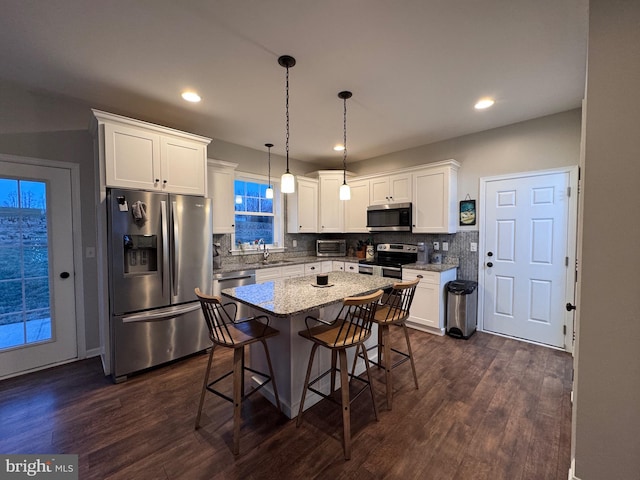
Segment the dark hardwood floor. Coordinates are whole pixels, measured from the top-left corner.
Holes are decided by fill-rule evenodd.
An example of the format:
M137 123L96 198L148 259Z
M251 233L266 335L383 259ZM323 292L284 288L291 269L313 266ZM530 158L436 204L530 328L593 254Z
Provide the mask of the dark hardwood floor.
M352 406L353 453L350 461L343 460L341 441L341 413L333 404L321 403L305 412L304 424L299 428L257 393L244 404L239 456L234 458L230 449L232 438L232 405L211 394L206 397L201 429L194 431L194 420L207 356L202 354L130 378L127 382L116 385L103 376L99 360L95 358L0 382L0 453L79 453L80 479L365 479L529 479L534 480L567 479L570 460L571 405L570 400L572 360L570 354L479 332L467 341L410 331L421 389L415 391L408 362L394 370L395 388L393 411L386 410L382 370L375 372L379 422L375 422L368 395L361 395ZM215 352L219 372L221 358L229 367L232 356ZM394 329L393 338L399 340L399 329Z

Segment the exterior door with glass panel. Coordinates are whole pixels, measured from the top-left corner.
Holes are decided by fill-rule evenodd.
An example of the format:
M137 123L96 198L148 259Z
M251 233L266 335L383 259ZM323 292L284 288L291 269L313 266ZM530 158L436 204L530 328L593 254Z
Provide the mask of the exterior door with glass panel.
M14 375L77 358L77 349L72 224L71 173L68 169L0 161L0 378Z
M534 173L488 181L484 185L484 231L481 273L483 290L483 324L484 330L561 348L565 347L567 318L565 303L573 297L573 253L569 250L575 241L575 233L570 233L570 226L575 202L570 197L571 176L569 172L558 172Z

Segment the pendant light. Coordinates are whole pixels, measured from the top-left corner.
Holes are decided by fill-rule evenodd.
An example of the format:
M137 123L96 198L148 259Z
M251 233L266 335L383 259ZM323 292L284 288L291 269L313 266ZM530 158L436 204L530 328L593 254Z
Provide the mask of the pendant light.
M281 178L281 191L284 193L295 193L295 178L289 171L289 68L295 66L296 62L295 58L287 55L279 56L278 62L280 65L286 68L286 171Z
M346 169L347 147L347 119L346 121L347 113L346 100L352 97L352 92L348 91L342 91L338 93L338 97L342 99L344 107L343 112L344 112L343 119L343 135L344 133L343 142L343 184L340 186L339 195L340 200L350 200L351 196L350 188L346 181Z
M268 188L266 189L265 196L268 199L273 199L274 193L271 183L270 178L270 151L272 146L273 148L273 144L269 143L264 144L268 149Z

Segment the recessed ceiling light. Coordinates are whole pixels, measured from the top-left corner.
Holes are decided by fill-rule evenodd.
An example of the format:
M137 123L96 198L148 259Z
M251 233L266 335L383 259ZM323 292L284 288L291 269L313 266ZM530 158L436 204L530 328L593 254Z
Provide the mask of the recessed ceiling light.
M189 102L196 103L201 101L201 97L195 92L191 91L186 91L181 94L181 95L183 99Z
M333 147L333 150L336 151L342 151L344 150L344 146L342 145L337 145Z
M489 98L485 98L480 100L475 104L474 108L479 110L488 108L492 106L495 102L493 99Z

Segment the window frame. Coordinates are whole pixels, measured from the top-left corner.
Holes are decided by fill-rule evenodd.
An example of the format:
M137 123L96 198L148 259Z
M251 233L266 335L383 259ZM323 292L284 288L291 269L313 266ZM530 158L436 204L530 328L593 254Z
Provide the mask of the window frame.
M271 177L271 184L274 191L273 204L273 243L265 245L272 252L284 252L284 231L283 208L284 203L283 195L280 190L280 183ZM235 211L235 181L240 181L260 183L268 185L268 176L244 172L236 172L234 176L234 188L233 197L234 211L234 220L236 214L243 214ZM239 247L236 243L236 235L234 226L234 231L231 235L231 251L232 255L237 255L256 254L258 249L256 245L250 245L247 247Z

